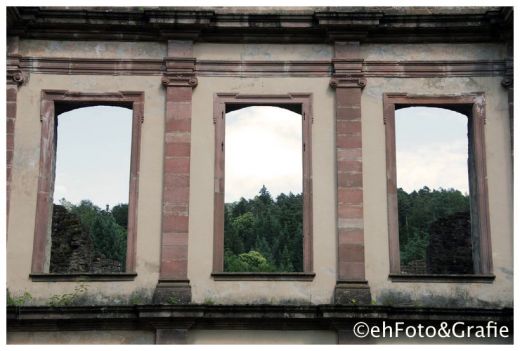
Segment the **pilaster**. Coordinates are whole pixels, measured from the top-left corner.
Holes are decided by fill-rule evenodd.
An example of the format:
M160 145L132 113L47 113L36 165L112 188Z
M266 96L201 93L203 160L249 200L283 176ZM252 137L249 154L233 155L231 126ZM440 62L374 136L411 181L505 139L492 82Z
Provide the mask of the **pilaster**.
M336 93L336 143L337 187L337 235L338 241L337 281L334 293L334 302L338 304L368 304L371 300L370 290L365 275L364 225L363 210L363 178L362 143L361 93L366 84L362 71L363 61L360 57L359 42L335 42L335 57L333 61L334 71L330 84Z
M191 289L187 275L188 258L189 214L190 172L192 90L198 83L195 74L195 60L192 56L192 42L171 40L168 44L168 55L165 59L166 70L162 78L162 83L166 90L166 110L164 144L163 193L160 278L153 297L155 303L191 303Z

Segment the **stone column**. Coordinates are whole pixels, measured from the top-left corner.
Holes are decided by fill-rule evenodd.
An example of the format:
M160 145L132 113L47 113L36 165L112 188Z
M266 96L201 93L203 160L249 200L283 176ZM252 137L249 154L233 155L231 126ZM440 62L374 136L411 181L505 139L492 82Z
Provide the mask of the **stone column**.
M366 82L362 75L362 67L363 61L360 57L359 42L335 42L335 57L333 61L334 71L330 86L336 90L336 143L337 177L337 248L337 281L334 294L334 302L338 304L368 304L371 300L370 290L365 276L363 197L362 137L361 94Z
M192 101L192 89L198 84L195 75L195 60L192 56L192 41L168 41L168 56L165 60L166 71L161 81L166 89L166 108L163 181L161 254L160 273L159 281L153 297L155 303L189 303L191 299L191 289L187 275L190 178L191 121Z
M7 37L7 51L6 64L7 68L6 73L6 108L6 220L8 226L9 220L10 194L12 175L12 169L14 150L15 134L15 127L17 104L17 94L19 86L25 82L25 76L20 67L20 56L18 53L18 45L19 41L18 37Z

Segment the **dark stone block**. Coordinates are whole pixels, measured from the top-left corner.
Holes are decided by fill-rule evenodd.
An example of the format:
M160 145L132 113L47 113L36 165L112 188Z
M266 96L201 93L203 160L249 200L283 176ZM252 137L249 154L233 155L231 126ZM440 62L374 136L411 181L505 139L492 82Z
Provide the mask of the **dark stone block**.
M79 217L73 213L70 213L64 206L58 205L53 205L52 230L51 239L52 241L51 252L50 273L114 273L123 272L124 268L121 262L107 257L100 253L96 253L94 249L94 244L90 235L82 226Z
M428 274L473 274L473 264L471 234L471 225L469 212L458 212L438 219L430 225L429 236L429 241L426 253L426 269Z
M91 267L91 262L92 242L89 234L83 231L79 218L75 215L68 212L66 208L60 205L53 205L52 228L52 233L51 237L52 243L51 249L50 272L55 273L84 272L89 272Z
M367 283L349 283L337 282L334 292L334 303L342 305L367 305L371 303L371 294L370 289Z
M160 281L157 285L153 297L153 304L168 304L172 305L181 304L187 304L191 303L191 288L188 281L174 281L162 282Z

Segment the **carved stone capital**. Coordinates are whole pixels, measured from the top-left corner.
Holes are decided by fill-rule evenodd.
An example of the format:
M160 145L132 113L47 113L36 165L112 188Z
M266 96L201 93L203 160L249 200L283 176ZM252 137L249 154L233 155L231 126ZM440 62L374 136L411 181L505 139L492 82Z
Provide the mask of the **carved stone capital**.
M198 80L195 76L191 75L164 75L161 80L162 85L166 87L189 87L193 88L197 86L198 82Z
M502 79L501 84L504 88L509 88L513 86L513 83L514 81L512 76L507 76Z
M19 86L26 82L26 76L23 71L19 70L8 70L6 76L7 80L7 84L15 84Z
M514 62L512 57L510 57L505 60L505 69L504 76L501 82L501 85L505 88L509 88L513 86L514 78Z
M7 84L11 84L22 85L27 79L27 73L22 71L20 68L20 64L21 56L19 55L8 55L6 59L6 72Z
M366 79L361 77L351 77L347 76L339 77L337 76L332 78L330 82L330 86L335 89L338 88L358 88L363 89L366 85Z
M164 60L165 69L166 71L163 76L161 80L163 86L168 87L189 87L193 88L197 86L198 82L195 72L196 59L191 57L166 57Z

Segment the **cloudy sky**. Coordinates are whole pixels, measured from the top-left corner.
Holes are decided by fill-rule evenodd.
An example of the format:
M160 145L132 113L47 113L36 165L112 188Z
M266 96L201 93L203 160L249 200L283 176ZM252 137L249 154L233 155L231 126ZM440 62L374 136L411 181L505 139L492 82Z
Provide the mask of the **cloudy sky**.
M265 185L274 198L281 193L300 193L302 189L302 117L298 114L278 107L262 106L254 106L234 111L226 114L225 157L225 203L236 201L242 197L251 198L258 194L260 188Z
M397 186L402 188L408 192L419 189L426 185L431 189L446 188L458 189L463 193L468 193L468 175L467 164L468 150L467 127L467 117L459 113L440 108L424 107L412 107L396 110L396 152L397 174Z
M131 138L131 125L132 111L126 108L105 106L96 106L77 109L58 115L58 134L57 155L54 203L58 203L62 197L75 204L84 199L88 199L103 209L108 204L112 207L119 203L128 203Z
M75 204L84 199L89 199L102 208L128 202L132 110L118 107L97 106L73 110L59 116L57 162L54 202L58 203L62 197ZM278 107L257 106L226 113L226 153L225 202L238 201L241 197L250 198L256 196L262 185L266 186L274 198L281 193L300 193L302 189L302 126L301 115ZM426 185L432 189L454 188L468 194L467 159L467 117L455 112L437 108L414 107L396 110L397 185L410 192Z

